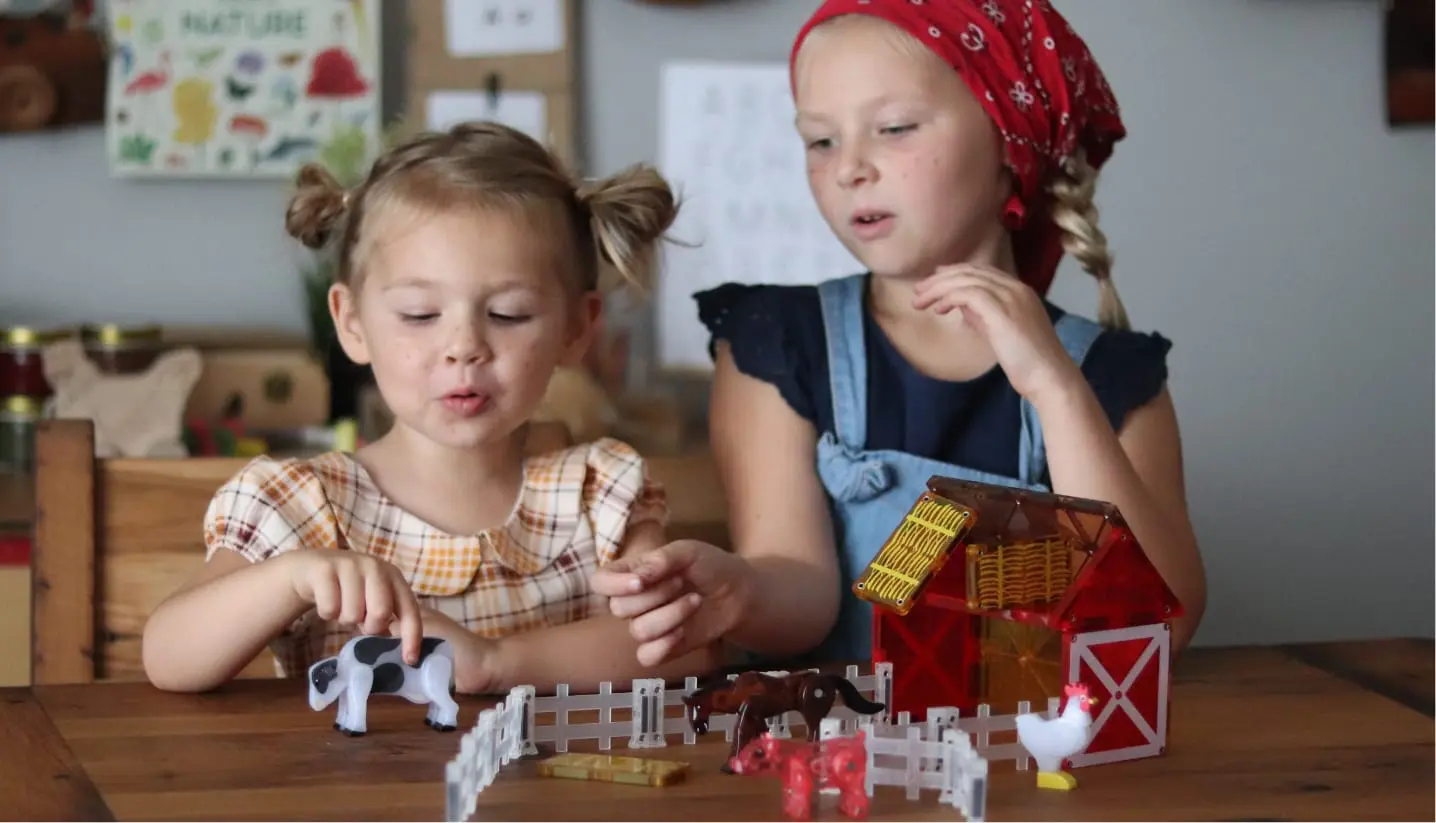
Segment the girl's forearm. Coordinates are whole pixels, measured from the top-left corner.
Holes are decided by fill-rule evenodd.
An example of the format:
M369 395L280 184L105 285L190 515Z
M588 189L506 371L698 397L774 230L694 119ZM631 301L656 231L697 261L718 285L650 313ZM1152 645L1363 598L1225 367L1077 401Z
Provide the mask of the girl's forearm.
M197 692L214 688L233 678L263 650L268 642L302 615L309 606L296 595L289 580L285 554L273 559L242 567L176 593L160 605L147 620L142 638L142 657L146 674L154 686L166 691Z
M1065 387L1034 402L1044 433L1051 484L1055 493L1104 501L1116 506L1153 564L1185 608L1186 614L1173 622L1173 649L1185 648L1199 621L1204 603L1204 575L1194 538L1160 504L1136 471L1094 394L1085 383Z
M703 648L651 668L642 666L637 659L638 643L631 637L628 620L603 615L578 622L543 628L494 640L493 672L464 672L464 666L485 665L477 656L458 655L456 680L460 682L488 682L488 691L500 693L521 685L531 685L541 692L553 690L558 683L566 683L574 693L596 691L603 681L618 683L638 678L676 678L700 675L719 666L721 662L716 648Z
M781 557L760 555L746 559L750 569L749 590L746 606L739 621L726 637L729 643L762 655L792 655L807 652L822 642L835 625L839 606L840 584L835 573L815 569L800 561Z

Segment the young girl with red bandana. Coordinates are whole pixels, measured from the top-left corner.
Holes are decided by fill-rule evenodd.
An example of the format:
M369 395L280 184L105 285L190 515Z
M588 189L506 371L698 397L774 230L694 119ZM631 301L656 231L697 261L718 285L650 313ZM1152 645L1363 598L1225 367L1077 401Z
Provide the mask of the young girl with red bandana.
M727 285L697 295L701 317L713 335L716 366L710 417L712 447L727 489L734 552L686 540L608 567L595 578L615 614L629 618L641 660L654 663L720 638L761 657L816 653L826 659L857 659L870 653L870 607L849 589L934 474L1115 503L1186 611L1174 626L1174 647L1187 644L1205 607L1205 575L1185 502L1179 432L1166 381L1166 338L1133 332L1111 282L1111 258L1091 201L1097 172L1125 131L1108 82L1081 39L1046 0L826 0L797 36L789 65L811 189L829 227L870 271L812 287ZM1100 285L1099 323L1065 312L1043 299L1066 250Z

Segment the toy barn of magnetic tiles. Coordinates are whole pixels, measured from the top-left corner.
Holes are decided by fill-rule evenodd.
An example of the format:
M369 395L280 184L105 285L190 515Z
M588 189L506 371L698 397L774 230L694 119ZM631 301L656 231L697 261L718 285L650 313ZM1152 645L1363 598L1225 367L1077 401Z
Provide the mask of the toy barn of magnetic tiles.
M1165 751L1170 677L1170 621L1181 615L1181 605L1143 551L1117 509L1108 503L935 476L853 586L856 595L873 604L873 663L892 663L891 710L921 721L930 707L953 707L968 717L986 703L992 715L1013 713L1024 699L1039 711L1070 682L1083 681L1098 700L1090 745L1069 763L1074 767L1156 756Z

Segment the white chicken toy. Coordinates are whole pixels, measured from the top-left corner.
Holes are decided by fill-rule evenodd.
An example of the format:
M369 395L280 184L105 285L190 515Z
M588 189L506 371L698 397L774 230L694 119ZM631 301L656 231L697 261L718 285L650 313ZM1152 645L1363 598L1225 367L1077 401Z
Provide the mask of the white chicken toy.
M1063 687L1067 702L1059 717L1049 719L1035 713L1019 714L1015 719L1018 740L1038 764L1037 782L1038 788L1068 790L1076 787L1077 781L1072 775L1062 770L1064 760L1082 752L1090 742L1092 721L1091 709L1098 702L1089 695L1086 684L1074 683Z

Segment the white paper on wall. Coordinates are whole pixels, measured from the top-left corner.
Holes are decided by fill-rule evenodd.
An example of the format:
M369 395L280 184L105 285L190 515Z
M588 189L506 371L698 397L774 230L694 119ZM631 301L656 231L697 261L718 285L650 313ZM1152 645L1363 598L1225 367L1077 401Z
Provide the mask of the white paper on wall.
M445 0L445 29L447 50L454 57L475 57L527 53L547 53L561 50L565 42L563 10L560 0Z
M425 119L426 127L432 130L445 130L460 122L480 120L495 121L524 132L543 143L548 144L548 131L546 119L546 98L542 93L529 91L512 91L491 95L484 91L443 90L430 93L427 97Z
M786 64L733 64L677 61L663 66L660 108L660 169L683 197L683 206L671 233L675 239L698 246L664 245L662 271L657 284L656 360L662 368L711 370L707 332L699 321L692 293L727 282L809 284L863 270L860 263L840 244L818 212L806 180L803 146L793 124L795 114Z

